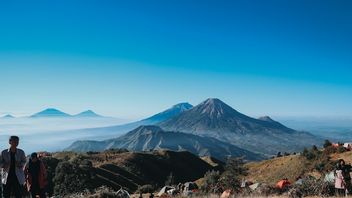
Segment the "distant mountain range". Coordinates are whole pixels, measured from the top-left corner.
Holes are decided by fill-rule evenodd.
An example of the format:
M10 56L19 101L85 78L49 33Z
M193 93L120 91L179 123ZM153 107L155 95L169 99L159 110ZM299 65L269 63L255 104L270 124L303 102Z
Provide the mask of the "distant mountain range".
M80 113L76 115L71 115L54 108L49 108L34 114L29 117L32 118L68 118L72 117L83 118L100 118L105 117L100 115L99 115L92 111L93 110L88 110Z
M129 148L132 150L142 150L149 149L166 148L174 150L185 149L202 156L206 150L210 155L216 155L221 158L225 155L239 155L247 152L248 156L255 153L263 154L269 156L274 155L278 152L297 152L309 146L322 144L322 139L306 132L301 132L288 128L280 123L273 120L267 116L258 119L252 118L240 113L220 100L211 98L194 107L185 102L174 106L170 109L143 120L125 125L90 129L85 129L85 131L102 135L107 134L111 135L124 133L132 131L123 136L100 142L94 141L82 141L76 142L67 149L72 150L80 151L95 150L103 150L109 148ZM136 128L142 125L157 125L161 128L155 128ZM231 151L223 148L230 148L229 144L233 146ZM217 147L213 144L221 144L222 147ZM176 138L178 134L181 138ZM224 152L223 155L217 153ZM215 140L220 142L215 143Z
M261 155L239 148L229 143L222 142L214 138L208 137L203 137L191 134L176 132L171 132L163 131L159 126L141 126L136 129L120 137L103 141L78 141L72 144L67 150L72 151L86 152L89 151L103 151L103 150L120 148L127 149L131 151L146 151L164 149L179 151L185 150L202 157L203 156L211 156L224 161L230 156L235 157L240 157L244 156L246 160L260 160L265 158Z

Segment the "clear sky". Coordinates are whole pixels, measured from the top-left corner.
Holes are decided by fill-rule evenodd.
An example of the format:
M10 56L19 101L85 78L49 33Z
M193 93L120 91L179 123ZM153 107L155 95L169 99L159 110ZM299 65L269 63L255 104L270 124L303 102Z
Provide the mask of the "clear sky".
M250 1L195 0L125 1L77 0L39 1L0 1L0 114L11 113L18 115L27 115L49 107L55 107L69 113L75 113L87 109L92 109L101 114L126 118L140 118L160 111L176 103L186 101L196 104L209 97L218 97L241 112L254 116L264 115L283 116L352 116L352 0L304 0Z

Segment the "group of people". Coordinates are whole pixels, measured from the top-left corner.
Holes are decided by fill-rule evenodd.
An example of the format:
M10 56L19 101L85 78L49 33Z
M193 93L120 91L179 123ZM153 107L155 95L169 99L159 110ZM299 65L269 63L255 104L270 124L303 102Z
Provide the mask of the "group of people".
M342 159L340 159L337 164L334 171L335 177L335 182L336 196L344 196L347 194L352 194L352 188L350 172L352 171L352 167L350 164L346 164L344 160Z
M3 189L2 192L4 198L10 198L10 196L14 196L17 198L22 198L24 195L26 189L32 197L35 198L38 194L40 198L45 198L45 187L47 183L46 176L46 170L44 165L42 161L38 157L37 153L32 153L28 162L24 151L18 148L19 140L19 136L11 136L9 139L10 148L6 149L1 152L0 161L0 168L2 168L1 175L1 181Z

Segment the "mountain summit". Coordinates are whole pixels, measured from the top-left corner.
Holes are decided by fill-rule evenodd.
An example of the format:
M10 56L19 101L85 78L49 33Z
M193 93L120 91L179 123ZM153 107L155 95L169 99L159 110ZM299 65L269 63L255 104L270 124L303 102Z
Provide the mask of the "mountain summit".
M164 121L173 117L179 114L192 108L193 107L191 104L187 103L179 103L164 111L154 115L150 117L143 120L141 121L143 122L148 121L146 122L151 122L151 124L157 123L163 121Z
M88 110L84 111L74 116L77 117L93 118L104 117L100 115L95 113L95 112L91 110Z
M247 116L237 111L225 103L218 99L213 98L209 98L195 107L159 124L164 129L170 131L177 131L204 136L208 136L216 138L222 141L228 142L242 148L255 152L260 152L271 155L280 151L283 152L291 152L303 149L306 145L320 144L320 139L308 133L295 131L275 121L268 117L257 119Z
M70 117L72 116L59 110L54 108L49 108L47 109L46 109L42 111L32 115L32 116L29 117L33 118L38 118L55 117Z
M1 118L8 119L16 118L10 114L6 114L8 115L5 115Z

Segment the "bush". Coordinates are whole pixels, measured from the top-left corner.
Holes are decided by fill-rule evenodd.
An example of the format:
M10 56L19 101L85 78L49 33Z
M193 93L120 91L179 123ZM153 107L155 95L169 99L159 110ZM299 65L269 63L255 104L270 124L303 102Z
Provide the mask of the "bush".
M243 158L229 158L226 164L224 173L222 175L220 179L221 186L225 189L230 189L234 191L234 192L238 192L240 191L241 183L241 179L248 174L248 170L244 165Z
M219 184L220 177L221 175L219 171L217 171L211 170L213 171L208 171L204 176L204 183L201 187L201 190L206 193L219 193L221 192Z
M302 178L302 184L298 185L297 184L293 185L289 192L290 197L293 198L299 197L314 196L318 196L323 197L330 196L334 194L334 188L327 183L326 182L325 183L323 178L317 179L313 177L309 176Z
M347 149L345 147L341 146L340 145L337 149L338 154L339 153L343 153L347 151Z
M54 190L54 194L59 195L66 195L77 192L82 192L86 190L92 190L94 187L92 181L95 177L93 169L92 163L81 156L79 156L70 161L65 161L58 163L55 172L55 176L53 180L55 184Z
M337 148L332 146L327 146L329 147L325 147L324 152L325 155L329 155L337 152Z
M57 159L52 157L44 157L43 159L42 157L42 162L43 162L47 170L47 179L48 183L46 187L46 192L47 192L49 196L53 196L54 192L54 187L55 185L53 180L55 176L55 171L57 166L60 161L60 160Z

